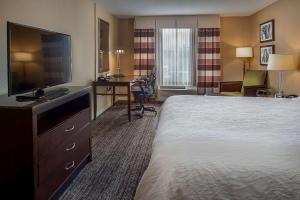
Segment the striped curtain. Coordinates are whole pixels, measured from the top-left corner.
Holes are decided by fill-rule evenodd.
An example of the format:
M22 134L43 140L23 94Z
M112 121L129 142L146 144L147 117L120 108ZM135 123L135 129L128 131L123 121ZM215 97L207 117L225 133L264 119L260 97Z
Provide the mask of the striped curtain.
M219 84L221 76L220 53L220 28L199 28L198 31L198 42L199 40L198 49L198 64L197 71L198 75L197 80L197 86L198 94L219 93Z
M134 75L139 76L149 76L152 70L155 65L155 29L135 29L134 32Z

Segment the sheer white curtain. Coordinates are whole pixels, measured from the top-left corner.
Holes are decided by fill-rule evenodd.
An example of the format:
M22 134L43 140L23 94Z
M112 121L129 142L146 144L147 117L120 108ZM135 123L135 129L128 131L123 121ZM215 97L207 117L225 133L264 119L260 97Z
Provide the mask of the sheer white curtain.
M159 53L160 71L160 86L178 87L193 86L194 80L193 75L195 63L194 48L195 50L194 33L194 29L182 28L174 29L176 28L168 28L164 29L160 29L160 49Z

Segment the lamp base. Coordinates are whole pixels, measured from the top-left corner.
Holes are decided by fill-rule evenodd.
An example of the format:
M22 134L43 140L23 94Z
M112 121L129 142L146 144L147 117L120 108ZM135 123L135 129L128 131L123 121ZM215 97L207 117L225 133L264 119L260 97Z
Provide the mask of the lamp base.
M281 92L277 92L275 95L275 98L285 98L285 96L283 92L284 91L279 91Z
M117 74L113 75L114 78L118 78L125 77L125 75L121 74Z
M114 74L113 77L115 78L119 78L124 77L124 75L120 73L120 67L118 67L117 70L117 74Z

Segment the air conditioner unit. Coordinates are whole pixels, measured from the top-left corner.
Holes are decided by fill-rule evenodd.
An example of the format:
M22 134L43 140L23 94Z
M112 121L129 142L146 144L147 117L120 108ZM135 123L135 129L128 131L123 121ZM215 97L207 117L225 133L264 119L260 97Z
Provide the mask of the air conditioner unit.
M160 86L160 88L158 89L163 90L187 90L187 87L185 86Z

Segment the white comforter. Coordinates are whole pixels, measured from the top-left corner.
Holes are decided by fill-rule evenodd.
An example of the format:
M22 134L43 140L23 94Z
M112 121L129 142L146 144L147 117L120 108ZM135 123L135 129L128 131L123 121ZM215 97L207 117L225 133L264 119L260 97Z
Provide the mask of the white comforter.
M135 200L177 200L198 199L209 200L213 199L232 200L242 200L251 199L255 200L280 199L289 200L300 199L300 99L247 98L239 97L213 97L191 96L176 96L168 99L164 104L159 123L156 137L153 144L153 152L149 166L143 176L136 193Z

